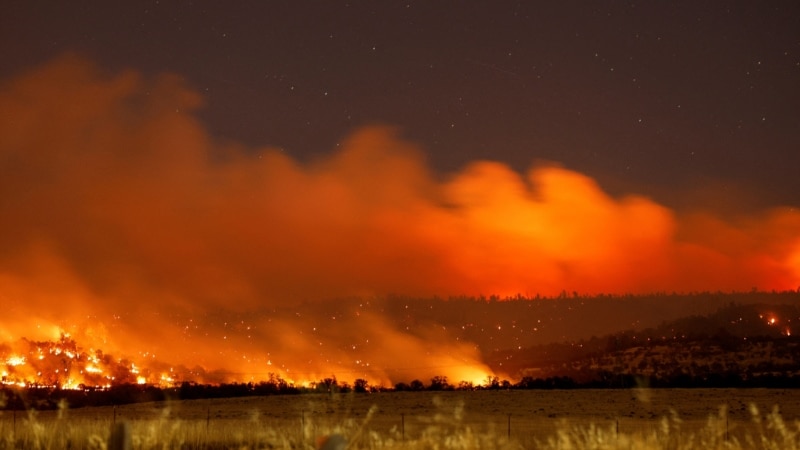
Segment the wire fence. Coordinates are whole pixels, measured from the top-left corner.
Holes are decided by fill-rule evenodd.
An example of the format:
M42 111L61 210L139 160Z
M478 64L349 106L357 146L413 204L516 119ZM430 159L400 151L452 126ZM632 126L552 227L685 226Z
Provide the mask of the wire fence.
M152 435L156 431L154 439L173 439L177 432L183 433L180 442L193 442L199 446L208 441L263 440L265 434L300 440L336 432L346 436L363 435L376 436L396 442L420 440L434 432L443 435L465 433L488 435L518 442L524 446L549 441L556 442L561 434L584 435L591 432L606 439L616 439L622 436L647 436L654 440L679 441L698 435L714 435L718 441L737 440L742 443L747 437L765 434L764 424L754 420L732 420L723 415L701 419L684 420L676 415L650 418L609 417L556 417L528 414L441 411L430 414L412 414L383 410L373 410L366 413L342 413L330 410L301 409L278 414L269 410L250 410L220 409L209 401L205 408L196 407L188 409L153 408L149 410L125 408L80 409L61 411L3 411L0 415L0 449L3 441L31 449L49 433L59 433L62 440L73 436L72 448L81 448L77 443L94 434L103 440L112 424L122 421L131 423L135 433Z

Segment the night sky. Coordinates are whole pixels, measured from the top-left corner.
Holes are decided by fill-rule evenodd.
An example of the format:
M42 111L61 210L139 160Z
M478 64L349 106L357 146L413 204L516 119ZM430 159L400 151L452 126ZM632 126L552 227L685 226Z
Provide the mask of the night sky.
M13 2L5 2L0 19L0 75L4 80L70 52L111 73L131 69L151 77L168 71L181 76L189 87L202 95L204 103L197 114L212 137L220 142L237 142L251 148L276 146L301 162L335 151L338 143L360 127L377 123L396 127L402 137L418 144L433 171L445 176L476 160L500 161L523 173L536 161L554 162L594 178L610 194L638 193L675 208L714 207L724 211L800 205L800 5L795 1L743 2L505 2L358 2L325 1L221 2Z

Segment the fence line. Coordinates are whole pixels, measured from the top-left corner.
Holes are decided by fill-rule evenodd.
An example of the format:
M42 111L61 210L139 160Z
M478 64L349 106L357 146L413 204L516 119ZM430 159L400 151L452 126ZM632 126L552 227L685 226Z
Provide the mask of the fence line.
M419 438L427 427L434 425L448 427L455 432L464 427L469 427L476 431L491 431L500 432L505 424L505 438L510 439L526 440L553 435L556 428L564 426L576 429L593 426L615 436L638 434L680 439L682 435L700 432L713 425L725 441L743 437L745 433L759 433L759 425L752 420L738 419L731 420L729 416L700 419L685 419L665 417L636 418L623 416L617 417L554 417L537 414L525 414L502 412L467 414L461 419L447 418L432 422L429 416L420 413L417 420L406 421L407 412L377 412L370 421L361 421L361 416L349 417L355 422L361 423L363 429L385 434L394 429L397 437L403 441ZM229 427L232 422L249 420L245 411L225 417L212 417L212 406L209 402L206 406L204 421L202 415L184 416L179 411L167 416L157 414L150 418L142 417L136 418L117 410L116 406L112 407L105 419L101 416L87 417L80 409L68 410L63 418L57 418L58 411L40 411L28 418L18 420L18 411L0 411L0 435L11 435L13 441L27 438L32 432L31 423L46 424L67 423L71 420L93 421L112 425L120 421L134 423L152 420L180 421L189 424L196 422L204 429L206 435L219 428ZM258 415L257 423L264 427L291 424L292 420L300 421L300 438L308 438L308 432L324 433L341 424L343 418L327 413L317 413L303 409L298 411L295 420L290 417L278 418Z

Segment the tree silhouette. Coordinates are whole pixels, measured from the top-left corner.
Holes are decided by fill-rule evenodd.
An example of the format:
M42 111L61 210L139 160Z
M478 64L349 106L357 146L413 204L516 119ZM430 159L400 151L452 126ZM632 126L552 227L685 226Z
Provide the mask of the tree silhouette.
M446 376L435 376L431 379L431 383L428 390L434 391L447 390L452 390L453 386L449 384Z
M369 391L369 385L367 380L365 379L356 379L354 382L353 386L353 390L358 393L365 393Z
M410 381L409 387L411 391L420 391L425 389L423 382L417 379Z

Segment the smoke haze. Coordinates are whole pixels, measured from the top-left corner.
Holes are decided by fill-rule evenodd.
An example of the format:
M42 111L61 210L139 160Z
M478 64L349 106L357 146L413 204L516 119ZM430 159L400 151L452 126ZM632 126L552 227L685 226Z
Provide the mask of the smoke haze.
M342 141L339 150L302 163L275 148L247 148L234 142L216 142L193 115L203 99L175 74L148 79L133 71L108 74L77 56L66 56L1 83L0 102L0 342L18 342L20 338L53 340L63 331L89 346L139 359L152 354L176 364L216 369L245 365L250 373L296 371L303 377L328 376L337 370L383 381L435 375L439 368L412 376L391 374L383 368L453 367L453 376L488 373L473 345L448 339L448 332L429 327L408 334L395 319L373 311L331 319L326 302L351 296L556 295L565 291L585 294L796 289L800 283L800 212L791 208L723 217L711 211L679 212L640 196L610 197L591 177L553 164L537 164L523 175L496 161L475 161L452 175L434 174L425 164L424 149L401 138L395 129L381 125L360 127ZM237 327L230 337L202 331L218 310L242 314L269 311L302 303L295 317L262 315Z

